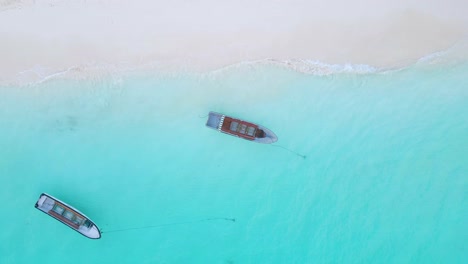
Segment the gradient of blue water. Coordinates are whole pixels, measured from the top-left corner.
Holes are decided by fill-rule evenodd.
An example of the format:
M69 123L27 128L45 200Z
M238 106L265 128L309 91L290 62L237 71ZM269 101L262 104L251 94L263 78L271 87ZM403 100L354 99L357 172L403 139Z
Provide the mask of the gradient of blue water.
M270 66L241 67L210 75L109 76L85 81L53 80L30 86L0 88L0 195L1 201L0 263L364 263L465 263L468 258L466 243L468 154L468 63L451 65L417 65L400 71L362 75L342 74L323 76L306 75ZM237 139L204 127L206 115L211 109L265 125L278 135L280 145L306 155L305 160L283 149ZM34 204L41 192L47 192L74 206L92 218L104 232L101 240L89 240L35 209ZM236 222L216 220L113 233L105 232L124 228L195 221L213 217L234 217Z

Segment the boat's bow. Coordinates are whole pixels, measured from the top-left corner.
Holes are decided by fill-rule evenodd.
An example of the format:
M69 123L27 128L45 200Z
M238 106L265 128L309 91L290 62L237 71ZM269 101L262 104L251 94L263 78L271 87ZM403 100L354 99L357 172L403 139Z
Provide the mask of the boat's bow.
M259 143L268 144L275 143L278 139L276 135L269 129L260 125L259 124L259 129L263 130L264 133L264 137L257 137L252 141Z

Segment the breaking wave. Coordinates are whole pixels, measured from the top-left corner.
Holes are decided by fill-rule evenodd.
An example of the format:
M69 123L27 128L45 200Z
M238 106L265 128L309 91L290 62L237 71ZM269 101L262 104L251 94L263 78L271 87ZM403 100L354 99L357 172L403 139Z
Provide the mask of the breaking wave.
M235 68L252 67L269 65L286 68L300 73L321 76L341 74L355 74L359 75L381 73L388 73L402 70L416 66L437 65L444 65L462 62L466 62L468 59L468 38L455 43L452 47L445 50L435 52L424 56L418 59L406 61L397 65L385 67L376 67L371 65L347 63L343 64L332 64L316 60L306 59L295 59L281 60L269 58L267 59L251 61L246 61L229 65L213 71L210 73L218 73L227 71Z
M319 76L324 76L340 74L355 74L360 75L392 72L406 69L413 66L442 65L462 61L466 62L468 58L468 41L464 40L457 43L449 49L435 52L403 65L391 67L375 67L371 65L346 63L344 64L332 64L316 60L308 59L288 59L284 60L269 58L258 60L239 62L209 71L202 71L192 70L188 65L183 65L179 68L168 69L158 61L155 61L140 65L118 64L94 64L75 66L59 71L54 71L50 68L39 66L17 73L15 80L3 81L0 85L10 84L17 85L24 85L39 84L50 80L61 79L92 79L110 76L114 77L136 72L167 74L174 76L182 74L191 74L214 75L225 73L237 69L261 68L265 66L270 66L283 68L305 74Z
M362 74L366 74L375 73L380 71L380 69L370 65L362 64L353 64L349 63L343 64L330 64L322 62L317 60L299 59L280 60L274 59L263 59L265 60L246 61L230 65L224 67L210 72L211 73L217 73L229 70L235 68L239 68L247 66L263 66L268 65L286 68L301 73L314 75L321 76L346 73Z

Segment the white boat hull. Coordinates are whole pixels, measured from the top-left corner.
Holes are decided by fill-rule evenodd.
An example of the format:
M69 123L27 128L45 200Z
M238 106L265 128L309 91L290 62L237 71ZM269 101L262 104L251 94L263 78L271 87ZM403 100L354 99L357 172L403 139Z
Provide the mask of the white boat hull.
M101 233L97 225L93 222L85 215L78 210L73 207L54 197L45 193L42 193L35 205L36 208L68 226L74 230L89 238L94 239L98 239L101 237ZM60 207L64 207L63 212L71 214L71 218L67 218L59 214L52 209L57 205ZM76 219L79 218L80 222Z

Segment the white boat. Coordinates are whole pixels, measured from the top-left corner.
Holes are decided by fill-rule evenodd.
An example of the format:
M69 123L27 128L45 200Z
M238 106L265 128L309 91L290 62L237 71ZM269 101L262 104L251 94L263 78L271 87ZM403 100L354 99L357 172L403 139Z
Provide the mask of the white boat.
M58 220L76 231L89 238L94 239L98 239L101 237L101 233L97 225L86 216L78 210L54 197L44 193L42 193L35 205L36 208Z

